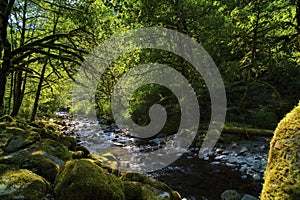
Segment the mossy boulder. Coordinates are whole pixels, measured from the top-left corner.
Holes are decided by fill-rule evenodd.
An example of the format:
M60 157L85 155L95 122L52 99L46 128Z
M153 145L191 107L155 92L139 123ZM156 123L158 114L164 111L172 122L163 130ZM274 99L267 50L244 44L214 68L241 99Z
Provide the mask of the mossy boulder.
M106 153L104 154L99 155L95 154L90 154L89 157L90 158L93 160L95 160L95 164L96 164L105 169L110 173L117 175L119 174L119 163L117 158L111 153Z
M50 188L49 183L43 178L26 169L13 170L11 166L5 165L0 164L0 199L22 199L39 200L43 198L48 192Z
M35 148L45 152L62 160L65 161L72 159L72 155L71 152L69 152L67 147L57 141L50 139L42 139L41 141L31 146L31 148Z
M8 122L9 123L15 121L15 119L8 115L2 115L4 116L0 117L0 122Z
M161 199L172 200L180 200L181 198L180 194L177 192L171 189L170 187L163 183L159 181L149 178L142 174L130 172L126 172L128 173L123 174L121 178L124 182L125 188L125 192L126 200L144 200L148 199L155 200Z
M0 133L5 130L7 126L7 122L0 122Z
M0 135L0 148L2 148L6 146L7 146L7 145L10 140L12 136L9 134L5 132L1 132Z
M3 164L13 165L15 168L19 168L31 170L33 172L41 176L50 182L54 182L55 178L58 173L59 169L59 164L63 164L65 162L61 160L50 155L45 152L41 151L32 151L32 149L25 149L14 153L3 156L0 157L0 163Z
M125 199L124 190L124 186L121 180L112 174L108 174L101 168L98 165L94 164L92 160L88 159L83 159L79 160L74 160L66 162L64 166L61 169L57 177L56 178L54 191L56 196L57 200L120 200Z
M75 137L71 136L67 136L61 135L63 136L59 137L58 141L62 143L63 144L68 147L68 149L73 151L75 150L77 145L77 141Z
M3 137L2 136L2 141L5 141L5 136L7 137L6 145L3 148L4 151L9 152L14 152L27 147L35 143L41 139L39 134L37 132L31 131L26 131L20 128L16 127L8 127L6 130L6 132L1 134Z
M53 161L49 159L42 155L37 154L35 155L31 155L20 160L20 167L26 169L30 170L46 179L48 181L52 183L54 183L56 175L58 174L59 169L59 165L57 164Z
M300 102L299 105L284 117L278 125L275 131L272 141L271 141L267 167L265 173L263 188L261 195L261 200L296 200L300 199Z

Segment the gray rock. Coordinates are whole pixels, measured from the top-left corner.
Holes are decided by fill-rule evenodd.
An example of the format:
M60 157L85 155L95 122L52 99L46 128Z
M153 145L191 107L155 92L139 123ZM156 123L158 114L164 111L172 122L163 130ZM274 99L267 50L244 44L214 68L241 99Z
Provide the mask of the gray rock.
M236 163L236 158L234 157L229 157L228 160L229 163Z
M248 151L248 148L246 147L242 147L240 151L238 152L241 154L243 154Z
M170 194L167 192L165 192L157 196L158 199L165 199L170 198Z
M228 167L235 167L237 165L230 163L226 163L225 165Z
M14 152L20 149L28 144L28 142L25 138L18 136L14 137L8 142L8 143L6 147L4 147L4 150L7 152Z
M218 160L223 160L227 158L227 156L225 155L219 155L221 156L217 156L213 159Z
M217 148L215 152L217 154L221 154L223 151L223 149L219 148Z
M261 166L260 162L254 162L253 167L254 170L258 172L261 170Z
M236 190L228 190L224 191L221 195L221 199L224 200L241 200L242 197L241 196Z
M209 157L207 156L203 158L205 159L203 160L208 161L209 159Z
M209 164L214 165L220 165L220 162L214 161L216 162L212 162Z
M251 195L245 194L242 198L241 200L260 200L258 198Z
M222 152L222 155L226 155L230 154L230 151L226 150Z
M242 175L241 178L243 179L247 179L247 175Z
M256 180L261 180L261 176L259 174L255 173L253 176L253 179Z

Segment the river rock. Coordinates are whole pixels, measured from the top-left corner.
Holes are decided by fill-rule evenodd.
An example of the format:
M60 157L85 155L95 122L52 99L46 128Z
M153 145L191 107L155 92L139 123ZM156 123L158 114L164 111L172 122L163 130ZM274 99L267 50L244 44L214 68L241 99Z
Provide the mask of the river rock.
M72 155L71 153L66 146L57 141L50 139L42 139L41 141L31 146L31 148L35 148L47 153L60 159L64 161L66 161L72 159Z
M8 141L6 145L3 149L5 151L11 153L9 152L14 152L26 147L40 140L40 136L37 132L33 131L31 131L27 133L22 129L18 128L15 128L14 131L16 131L17 132L13 132L12 136ZM8 133L12 130L7 130L6 128L6 132Z
M128 172L123 175L122 175L121 179L124 181L125 189L126 200L134 200L155 199L176 200L181 200L181 197L178 192L172 190L170 187L163 183L147 177L144 175L138 173Z
M95 163L103 168L108 170L109 173L114 173L112 174L118 175L119 173L119 168L120 168L119 164L119 160L111 153L106 153L104 154L99 155L97 154L90 154L89 157L90 158L93 160L95 160Z
M247 152L248 150L248 148L246 147L242 147L240 151L238 152L241 154L243 154Z
M22 199L39 200L43 198L48 192L50 188L49 183L43 178L39 176L28 170L24 169L14 170L11 166L7 165L0 164L0 199Z
M245 194L242 198L241 200L260 200L258 198L248 194Z
M79 200L83 199L96 200L108 199L115 200L125 200L124 190L124 186L121 180L112 174L106 174L102 168L93 163L93 161L88 159L82 159L80 160L74 160L66 162L60 171L55 181L55 186L54 190L57 200Z
M221 195L221 199L224 200L241 200L242 197L241 196L236 190L228 190L224 191Z

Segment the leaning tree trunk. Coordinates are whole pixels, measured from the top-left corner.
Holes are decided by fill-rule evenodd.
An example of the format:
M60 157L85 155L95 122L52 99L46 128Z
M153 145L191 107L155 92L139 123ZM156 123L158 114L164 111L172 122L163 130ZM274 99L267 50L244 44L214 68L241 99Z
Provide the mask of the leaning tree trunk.
M47 59L46 57L45 62L43 66L40 78L37 90L35 97L35 99L32 112L31 117L31 121L34 121L37 113L38 107L38 103L44 80L46 69L46 68L48 61L48 57Z

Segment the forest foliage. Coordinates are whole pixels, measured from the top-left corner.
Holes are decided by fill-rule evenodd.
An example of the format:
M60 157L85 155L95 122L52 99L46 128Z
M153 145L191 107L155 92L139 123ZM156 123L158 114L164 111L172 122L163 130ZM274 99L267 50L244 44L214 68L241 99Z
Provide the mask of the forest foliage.
M185 0L133 0L129 1L117 0L0 0L0 113L26 117L33 120L38 116L49 116L63 108L72 107L72 88L77 72L88 53L104 40L122 31L145 27L163 27L175 30L185 34L200 43L211 56L220 70L226 89L228 105L227 110L227 123L237 123L255 127L273 129L281 118L297 103L300 97L300 0L294 0L242 0L231 1ZM111 118L110 95L117 80L132 67L141 64L155 62L169 65L187 77L196 92L201 109L201 118L205 121L210 119L209 95L203 79L180 57L168 52L150 49L141 49L123 56L115 61L99 82L95 102L98 116ZM146 89L136 91L132 98L131 110L135 119L141 123L147 123L147 113L142 109L157 102L170 107L170 115L177 116L176 108L177 101L169 91L156 85L148 85ZM92 112L93 108L72 108Z

